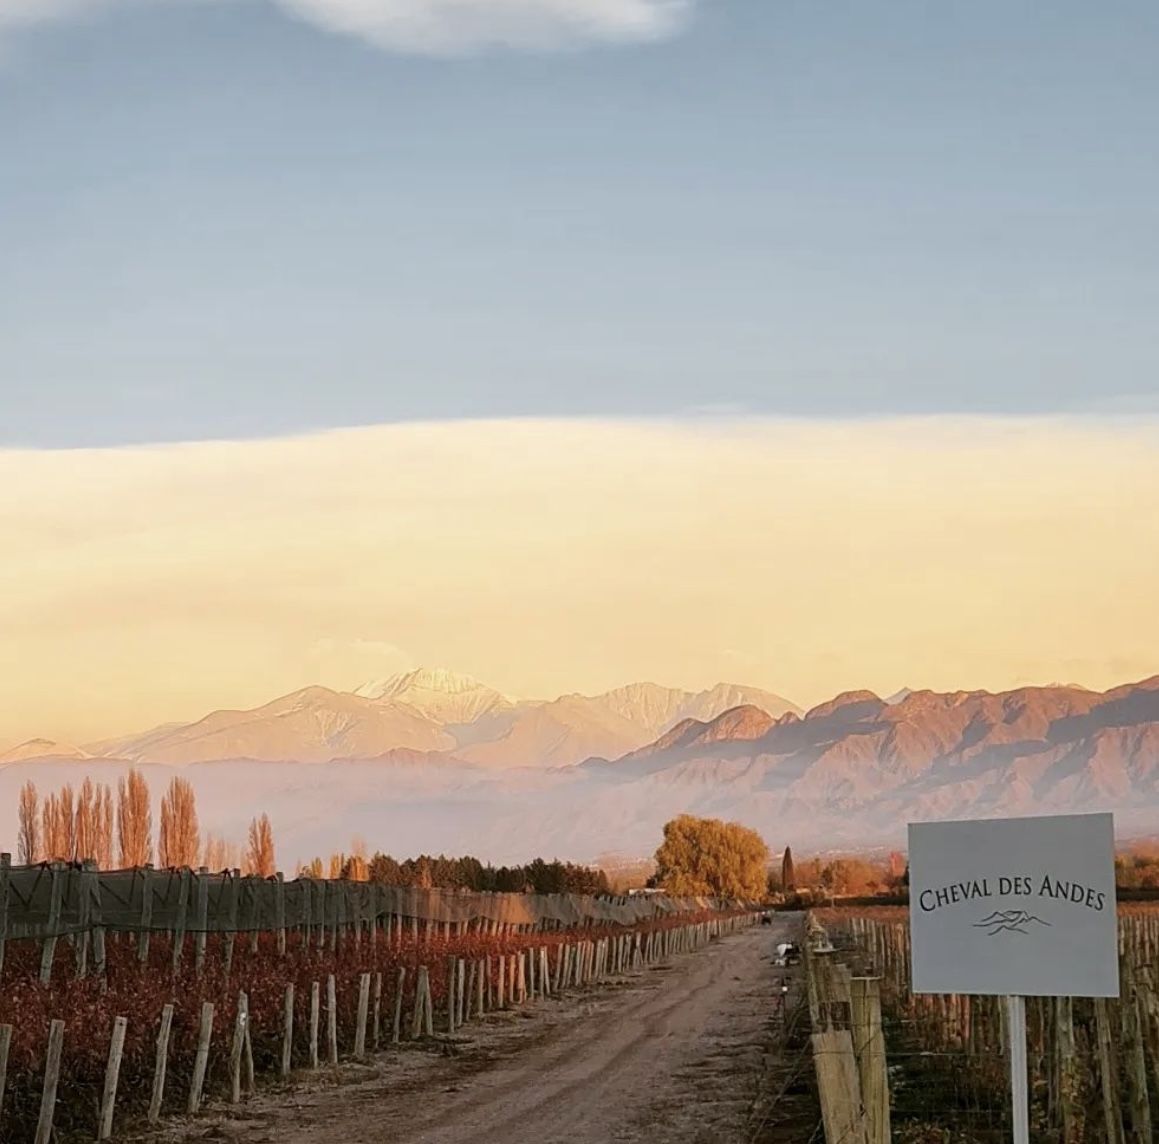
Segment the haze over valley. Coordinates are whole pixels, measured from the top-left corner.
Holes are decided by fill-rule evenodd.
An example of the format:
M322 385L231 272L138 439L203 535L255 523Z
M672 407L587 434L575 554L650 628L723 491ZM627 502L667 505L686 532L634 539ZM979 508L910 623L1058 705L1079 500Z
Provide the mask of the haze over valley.
M683 812L737 820L800 848L900 844L907 820L1112 809L1122 830L1146 830L1159 812L1159 676L1100 692L1074 686L1026 687L1004 693L905 690L885 700L868 691L847 692L804 713L789 700L760 689L724 683L698 693L639 682L596 696L568 695L549 701L512 700L472 678L444 670L416 670L343 692L313 686L249 711L217 711L200 720L82 746L35 739L0 754L0 835L13 836L17 790L29 778L46 790L64 782L111 781L137 766L158 791L176 770L192 781L206 828L239 840L255 811L270 813L284 864L339 848L359 834L396 853L471 852L495 862L519 862L542 853L587 862L602 854L647 855L664 821Z

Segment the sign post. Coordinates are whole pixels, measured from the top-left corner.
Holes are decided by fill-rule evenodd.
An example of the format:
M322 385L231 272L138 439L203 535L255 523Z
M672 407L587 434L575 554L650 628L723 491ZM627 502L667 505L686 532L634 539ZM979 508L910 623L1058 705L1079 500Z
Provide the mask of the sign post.
M1019 995L1011 995L1006 998L1012 1101L1012 1133L1014 1144L1029 1144L1029 1108L1025 998Z
M994 995L1005 996L1011 1073L1013 1141L1017 1144L1030 1144L1025 996L1115 997L1119 996L1117 919L1115 895L1113 817L1108 814L909 824L912 991L918 993Z

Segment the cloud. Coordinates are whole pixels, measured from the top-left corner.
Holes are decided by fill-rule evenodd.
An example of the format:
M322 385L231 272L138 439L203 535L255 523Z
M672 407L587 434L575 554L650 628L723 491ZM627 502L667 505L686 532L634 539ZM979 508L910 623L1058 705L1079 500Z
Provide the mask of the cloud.
M679 32L688 19L696 0L267 0L289 14L327 30L357 37L387 51L440 56L455 56L493 49L549 51L587 44L640 42L661 39ZM175 0L0 0L0 27L25 25L76 16L114 7L179 2Z
M647 41L663 38L678 31L690 12L692 0L277 0L282 8L321 26L360 37L385 49L425 54L452 55L496 48L523 50L554 50L582 43Z

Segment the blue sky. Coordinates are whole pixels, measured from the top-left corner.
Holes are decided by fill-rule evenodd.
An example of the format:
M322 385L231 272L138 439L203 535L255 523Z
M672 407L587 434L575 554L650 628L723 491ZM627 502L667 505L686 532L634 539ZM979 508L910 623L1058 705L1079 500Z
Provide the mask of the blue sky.
M473 37L521 41L481 51L373 30L336 31L350 0L114 1L42 21L45 0L0 1L0 444L51 447L270 435L401 420L516 416L672 416L707 411L834 417L920 413L1130 412L1159 405L1159 68L1159 9L1152 2L1079 3L715 0L662 9L658 0L561 0L556 11L603 12L596 34L550 24L513 34L510 0L481 0ZM405 10L406 0L371 0L366 10Z

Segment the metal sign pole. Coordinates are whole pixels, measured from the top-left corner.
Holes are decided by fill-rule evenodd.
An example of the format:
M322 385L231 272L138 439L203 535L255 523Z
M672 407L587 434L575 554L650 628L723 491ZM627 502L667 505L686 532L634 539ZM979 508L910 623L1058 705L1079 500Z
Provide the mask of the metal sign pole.
M1012 1101L1012 1138L1015 1144L1029 1144L1029 1118L1027 1040L1025 998L1020 995L1006 998Z

